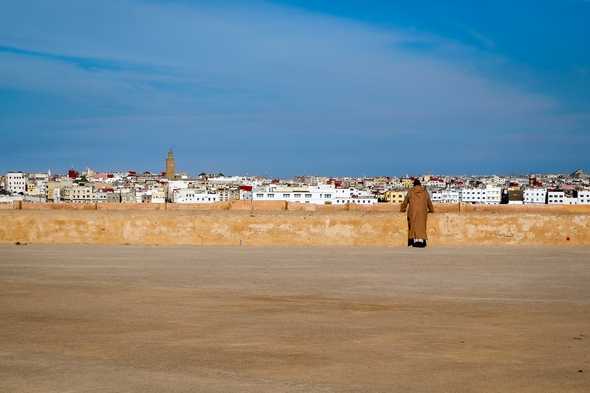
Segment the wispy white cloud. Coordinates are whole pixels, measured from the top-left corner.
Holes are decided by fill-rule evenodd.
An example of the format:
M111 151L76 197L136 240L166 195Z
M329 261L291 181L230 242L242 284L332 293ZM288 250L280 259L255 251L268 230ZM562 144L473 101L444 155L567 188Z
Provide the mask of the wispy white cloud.
M468 29L468 33L478 42L485 48L488 49L494 49L496 46L496 44L492 39L477 31L472 29Z

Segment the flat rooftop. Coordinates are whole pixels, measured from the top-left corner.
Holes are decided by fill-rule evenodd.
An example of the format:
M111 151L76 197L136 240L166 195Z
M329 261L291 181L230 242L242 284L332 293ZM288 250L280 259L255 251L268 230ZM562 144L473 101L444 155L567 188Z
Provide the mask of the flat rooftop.
M1 245L0 250L0 391L9 392L292 392L590 392L590 248L435 248L423 249L363 248L261 248Z

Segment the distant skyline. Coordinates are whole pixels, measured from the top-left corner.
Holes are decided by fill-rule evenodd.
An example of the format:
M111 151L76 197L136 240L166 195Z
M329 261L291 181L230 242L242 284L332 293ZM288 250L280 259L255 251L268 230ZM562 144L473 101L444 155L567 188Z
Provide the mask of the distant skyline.
M346 174L336 175L328 173L298 173L287 176L276 176L266 173L225 173L221 171L206 171L195 169L184 169L182 168L175 171L176 174L185 174L190 177L198 176L202 173L209 175L221 175L229 177L237 176L250 177L259 177L289 179L300 176L344 178L349 177L353 178L362 177L410 177L433 176L464 177L489 177L494 176L507 177L511 177L535 175L571 175L580 170L585 173L589 172L580 167L570 171L536 172L515 172L505 173L501 172L479 173L475 172L469 173L447 173L434 171L398 173L376 174L348 175ZM131 167L125 168L107 168L81 167L70 166L60 170L55 170L51 168L36 170L23 170L18 168L14 168L9 171L28 173L44 173L51 172L51 175L61 175L66 176L70 170L74 170L81 174L89 170L98 173L123 173L132 171L138 174L149 173L153 175L158 175L165 176L166 172L165 167L162 169L155 169ZM6 173L0 173L1 176Z
M162 171L167 148L173 147L179 171L290 177L305 174L333 176L368 176L431 173L466 174L569 173L579 168L590 170L590 2L586 0L489 2L417 0L413 1L308 0L246 1L133 0L111 1L59 0L17 0L5 3L0 17L0 173L12 170L65 172L69 167L82 168Z

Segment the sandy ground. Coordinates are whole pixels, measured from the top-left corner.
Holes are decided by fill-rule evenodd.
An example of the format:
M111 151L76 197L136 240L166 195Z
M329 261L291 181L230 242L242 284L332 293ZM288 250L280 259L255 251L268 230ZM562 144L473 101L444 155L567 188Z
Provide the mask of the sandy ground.
M49 246L4 246L0 246L0 392L495 392L590 392L590 248L361 249L248 248Z

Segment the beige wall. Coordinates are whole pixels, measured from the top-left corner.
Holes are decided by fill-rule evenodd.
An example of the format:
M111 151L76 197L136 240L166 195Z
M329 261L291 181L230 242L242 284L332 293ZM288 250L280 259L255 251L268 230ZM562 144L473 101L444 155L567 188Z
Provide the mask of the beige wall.
M381 203L373 205L320 205L296 203L290 203L283 201L249 201L235 200L233 201L205 204L178 204L168 203L164 204L146 203L45 203L16 202L12 203L0 203L0 209L17 210L123 210L127 211L142 210L203 210L212 211L221 210L252 211L284 211L332 212L353 211L360 211L369 213L382 212L389 212L394 213L399 212L400 204L390 203ZM590 214L590 205L509 205L443 204L434 204L436 213L462 212L482 212L502 214L521 213Z
M389 206L389 210L381 205L374 208L347 208L298 206L279 204L261 204L239 203L234 205L220 203L216 208L159 206L156 211L148 204L122 210L105 209L91 205L85 208L68 209L54 210L46 207L42 209L24 205L22 210L0 209L0 242L116 244L138 244L165 245L180 244L203 245L276 245L324 246L331 245L362 246L403 246L406 241L406 217ZM457 205L438 206L438 212L429 217L430 245L590 245L590 206L545 206L529 208L525 206L462 206L460 212Z

